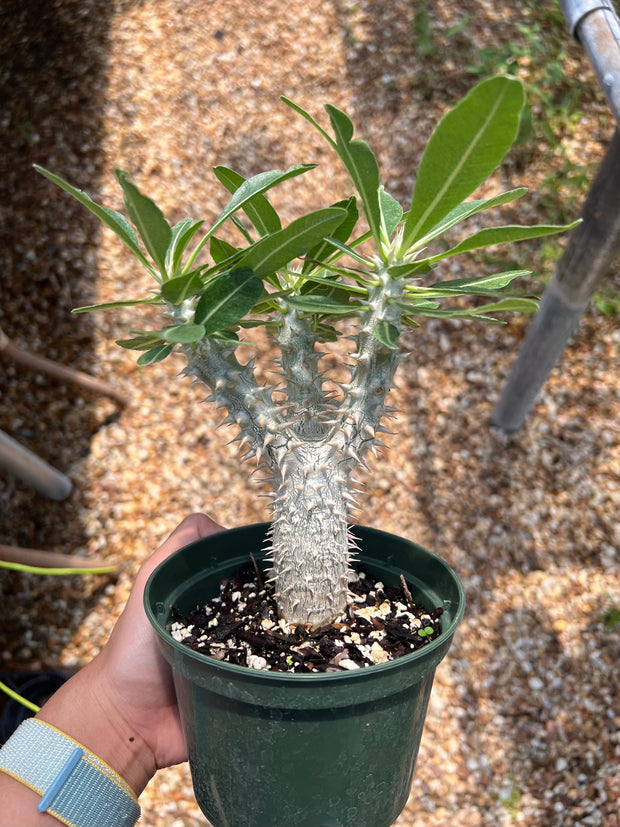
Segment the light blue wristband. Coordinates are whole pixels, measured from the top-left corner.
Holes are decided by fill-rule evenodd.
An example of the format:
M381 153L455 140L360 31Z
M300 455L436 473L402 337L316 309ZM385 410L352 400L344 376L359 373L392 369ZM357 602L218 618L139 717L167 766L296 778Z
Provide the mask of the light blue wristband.
M47 811L69 827L133 827L140 815L140 808L133 790L114 770L83 746L51 725L36 718L29 718L22 723L0 750L0 769L43 797L37 808L42 812Z

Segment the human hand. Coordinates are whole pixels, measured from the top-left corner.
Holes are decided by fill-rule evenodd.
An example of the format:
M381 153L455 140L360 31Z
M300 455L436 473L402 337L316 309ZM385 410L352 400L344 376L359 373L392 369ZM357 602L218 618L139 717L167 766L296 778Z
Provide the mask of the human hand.
M143 609L143 594L146 581L156 566L174 552L193 541L221 530L220 526L202 514L193 514L184 520L162 545L140 569L127 604L108 641L96 658L79 672L52 697L37 716L70 735L112 766L139 795L157 769L187 760L186 747L178 712L170 668L160 653L156 637Z

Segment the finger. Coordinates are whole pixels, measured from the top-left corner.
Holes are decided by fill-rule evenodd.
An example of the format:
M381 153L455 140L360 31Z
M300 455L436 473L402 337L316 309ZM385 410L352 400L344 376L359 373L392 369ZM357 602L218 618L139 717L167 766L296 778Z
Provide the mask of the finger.
M190 543L223 530L224 528L202 513L194 513L185 518L146 562L141 568L137 579L144 581L156 567L160 563L172 554Z

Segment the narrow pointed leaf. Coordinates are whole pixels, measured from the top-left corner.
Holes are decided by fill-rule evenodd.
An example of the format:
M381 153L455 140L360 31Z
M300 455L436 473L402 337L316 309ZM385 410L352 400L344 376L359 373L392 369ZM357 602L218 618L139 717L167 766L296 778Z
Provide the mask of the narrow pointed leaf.
M172 228L171 240L166 254L165 265L167 274L169 278L180 275L182 258L186 250L189 243L200 227L205 223L202 220L192 224L192 219L188 218L180 222Z
M349 198L338 202L331 206L346 210L346 216L333 232L333 237L344 243L348 240L353 230L357 223L359 216L355 196ZM302 273L306 274L312 271L317 266L317 262L322 262L334 252L334 244L326 240L322 240L319 244L308 252L307 259L302 268Z
M137 360L137 364L141 366L154 364L163 360L174 350L174 344L165 344L163 343L142 354Z
M215 237L211 237L210 248L211 257L216 264L219 264L233 258L235 255L239 254L240 250L224 240Z
M390 275L394 278L409 278L426 274L432 269L432 266L427 259L397 265L393 265L387 268Z
M199 271L193 271L191 273L173 278L163 283L161 292L162 298L166 301L176 306L180 305L186 299L200 292L203 286L203 282Z
M212 231L218 227L237 210L244 208L258 195L263 193L289 179L303 174L316 167L316 164L303 164L291 166L287 171L277 170L265 171L245 180L234 192L231 198L213 226Z
M403 218L403 209L399 202L392 196L381 186L379 192L379 196L382 221L382 225L384 229L386 237L386 241L389 241L394 231Z
M371 269L371 263L366 258L355 252L352 245L348 245L341 242L333 236L329 236L325 239L341 252L351 257L366 268Z
M533 312L537 310L539 303L536 299L530 298L508 297L496 302L486 304L478 308L474 308L471 312L476 315L481 313L496 312Z
M171 228L171 236L170 241L165 258L165 268L169 277L172 278L174 274L174 269L173 265L175 254L175 250L184 232L192 226L192 218L186 218L181 221Z
M308 282L303 286L299 295L304 297L313 296L328 297L331 301L343 306L348 305L350 298L359 299L359 296L352 296L350 292L343 287L337 282L333 282L329 285L323 284L321 285Z
M530 275L532 271L526 270L518 270L488 275L472 279L466 279L452 280L435 283L430 289L447 289L453 292L471 293L481 289L491 291L502 289L508 286L511 282L517 278Z
M482 199L463 202L453 209L441 221L414 244L414 248L422 247L435 238L441 235L454 226L473 216L485 210L504 205L520 198L527 192L527 188L523 187L510 190L488 199Z
M98 204L84 192L73 186L60 177L40 166L35 164L34 169L69 194L92 213L106 226L113 231L116 235L142 264L151 271L152 267L140 249L138 239L134 230L130 223L121 213Z
M215 279L206 287L197 304L194 321L203 327L206 335L221 331L237 322L251 310L263 294L263 283L249 268L239 268L231 272L225 273Z
M250 200L284 181L304 173L316 167L316 163L291 166L287 171L276 170L263 172L246 180L236 189L231 198L210 229L202 239L193 252L188 263L191 267L202 248L224 222L233 217L235 212L245 207Z
M128 300L124 300L109 302L87 306L78 307L73 309L72 312L76 314L101 310L107 310L122 307L127 307L148 304L156 304L161 302L160 296L153 296L151 297L142 299Z
M284 103L300 115L312 125L333 148L336 149L336 143L312 116L302 107L283 95L280 98Z
M580 220L567 225L546 225L528 226L510 225L484 229L465 239L455 246L444 252L427 259L430 263L449 257L498 244L520 241L535 238L539 238L569 230L578 225Z
M342 281L334 277L327 277L314 274L304 277L304 286L314 284L323 285L327 287L336 287L353 295L368 296L368 288ZM308 292L312 292L310 289Z
M346 212L338 208L328 208L308 214L294 221L286 227L273 234L262 238L246 251L239 261L240 266L249 267L258 278L263 278L276 271L287 266L296 258L303 256L319 242L334 231L346 216Z
M357 313L362 306L359 302L343 303L328 296L309 294L301 296L290 296L285 299L286 303L293 308L309 314L332 315L345 315L351 313Z
M381 210L379 200L379 188L380 184L378 163L374 154L369 145L361 139L353 139L354 126L349 117L342 111L329 104L326 107L336 138L336 151L352 179L362 201L369 226L378 245L381 239Z
M173 325L167 326L160 331L161 338L166 342L177 343L192 343L204 338L205 334L204 327L200 324L183 323L185 324Z
M250 198L244 205L244 211L260 235L265 235L276 231L282 227L278 214L264 195L259 192ZM221 166L216 166L213 170L219 181L233 194L248 180L231 169Z
M140 192L136 185L130 180L127 172L117 168L115 172L118 181L123 190L125 203L129 216L145 246L165 281L167 277L165 264L166 254L172 238L172 231L158 206L149 198Z
M405 225L401 254L405 252L475 190L499 165L516 138L524 101L524 90L519 80L505 76L496 76L480 82L449 112L441 120L430 139L419 167L411 206Z
M393 351L398 349L399 332L396 326L384 320L382 320L374 327L373 332L375 338L382 344Z
M146 334L125 340L116 340L116 344L125 349L144 351L149 350L162 342L161 336L157 334Z
M395 302L402 309L410 314L414 309L417 313L417 309L432 309L438 307L440 302L429 299L419 298L413 298L408 301L404 300ZM447 295L453 297L452 293ZM441 298L440 296L435 298Z

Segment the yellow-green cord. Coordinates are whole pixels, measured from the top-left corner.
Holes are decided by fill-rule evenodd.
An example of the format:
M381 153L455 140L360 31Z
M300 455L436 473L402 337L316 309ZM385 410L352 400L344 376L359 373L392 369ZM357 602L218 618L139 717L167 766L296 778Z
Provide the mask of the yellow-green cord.
M25 698L9 688L7 685L0 681L0 690L32 711L36 713L40 710L40 707Z
M117 570L117 566L109 566L94 568L81 568L77 567L67 568L54 568L31 566L19 563L6 561L0 561L0 568L4 568L16 571L20 571L34 574L59 575L84 574L106 574L113 573Z

